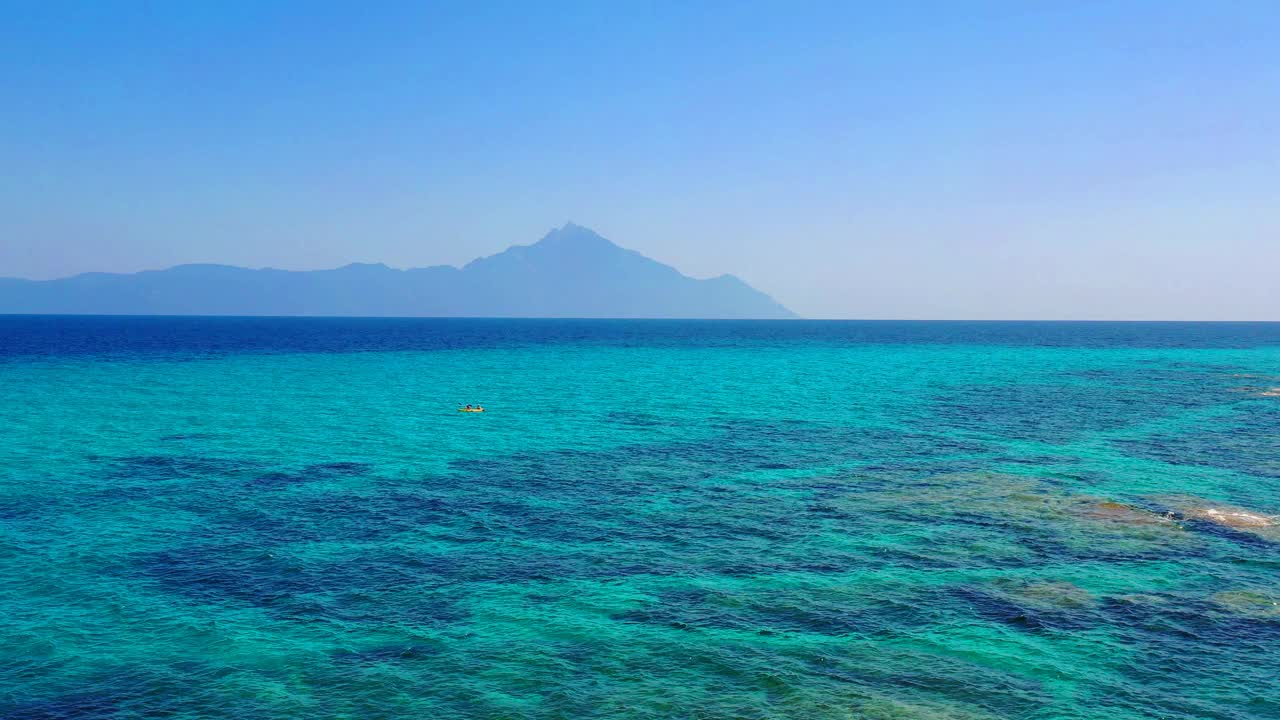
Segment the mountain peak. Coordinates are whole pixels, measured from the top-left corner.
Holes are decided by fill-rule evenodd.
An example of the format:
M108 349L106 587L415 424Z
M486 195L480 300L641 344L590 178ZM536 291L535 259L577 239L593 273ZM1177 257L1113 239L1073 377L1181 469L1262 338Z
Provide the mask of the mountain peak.
M389 270L390 268L384 263L379 262L377 263L353 262L337 269L349 271L366 271Z
M544 245L574 247L592 247L590 246L617 248L618 246L589 228L569 222L561 227L552 229L539 241L534 246L540 246Z

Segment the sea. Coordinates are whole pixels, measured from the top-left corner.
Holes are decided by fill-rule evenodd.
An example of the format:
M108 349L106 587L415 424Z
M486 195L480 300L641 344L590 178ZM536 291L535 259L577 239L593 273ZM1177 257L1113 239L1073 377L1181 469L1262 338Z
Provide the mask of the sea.
M1231 719L1280 718L1280 323L674 321L0 316L0 718L368 718Z

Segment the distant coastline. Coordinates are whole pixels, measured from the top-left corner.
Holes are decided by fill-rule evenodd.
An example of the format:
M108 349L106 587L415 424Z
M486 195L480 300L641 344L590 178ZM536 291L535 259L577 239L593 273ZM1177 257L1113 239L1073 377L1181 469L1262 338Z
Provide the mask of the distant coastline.
M790 319L799 317L781 304L732 275L695 280L676 269L619 246L588 229L571 223L553 230L533 245L514 246L499 254L474 260L462 267L440 266L400 270L381 264L354 263L331 270L297 271L246 268L213 264L195 264L129 274L89 273L54 280L0 279L0 313L4 314L400 317L482 317L738 319Z

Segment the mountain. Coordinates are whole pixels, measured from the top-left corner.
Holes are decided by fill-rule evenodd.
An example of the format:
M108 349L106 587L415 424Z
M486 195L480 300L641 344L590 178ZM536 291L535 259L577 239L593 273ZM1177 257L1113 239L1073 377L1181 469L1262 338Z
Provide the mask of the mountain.
M687 277L671 267L618 246L590 230L570 223L547 234L542 240L470 262L462 268L446 266L399 270L380 264L352 264L332 270L292 271L200 264L129 274L90 273L49 281L0 278L0 313L34 314L264 315L530 317L696 318L775 319L797 317L783 306L730 274L704 280Z

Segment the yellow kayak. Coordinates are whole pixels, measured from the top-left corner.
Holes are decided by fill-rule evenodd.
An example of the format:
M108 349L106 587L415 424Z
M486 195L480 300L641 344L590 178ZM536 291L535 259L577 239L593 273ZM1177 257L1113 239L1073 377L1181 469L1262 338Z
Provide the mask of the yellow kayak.
M458 412L484 412L484 408L458 408Z

